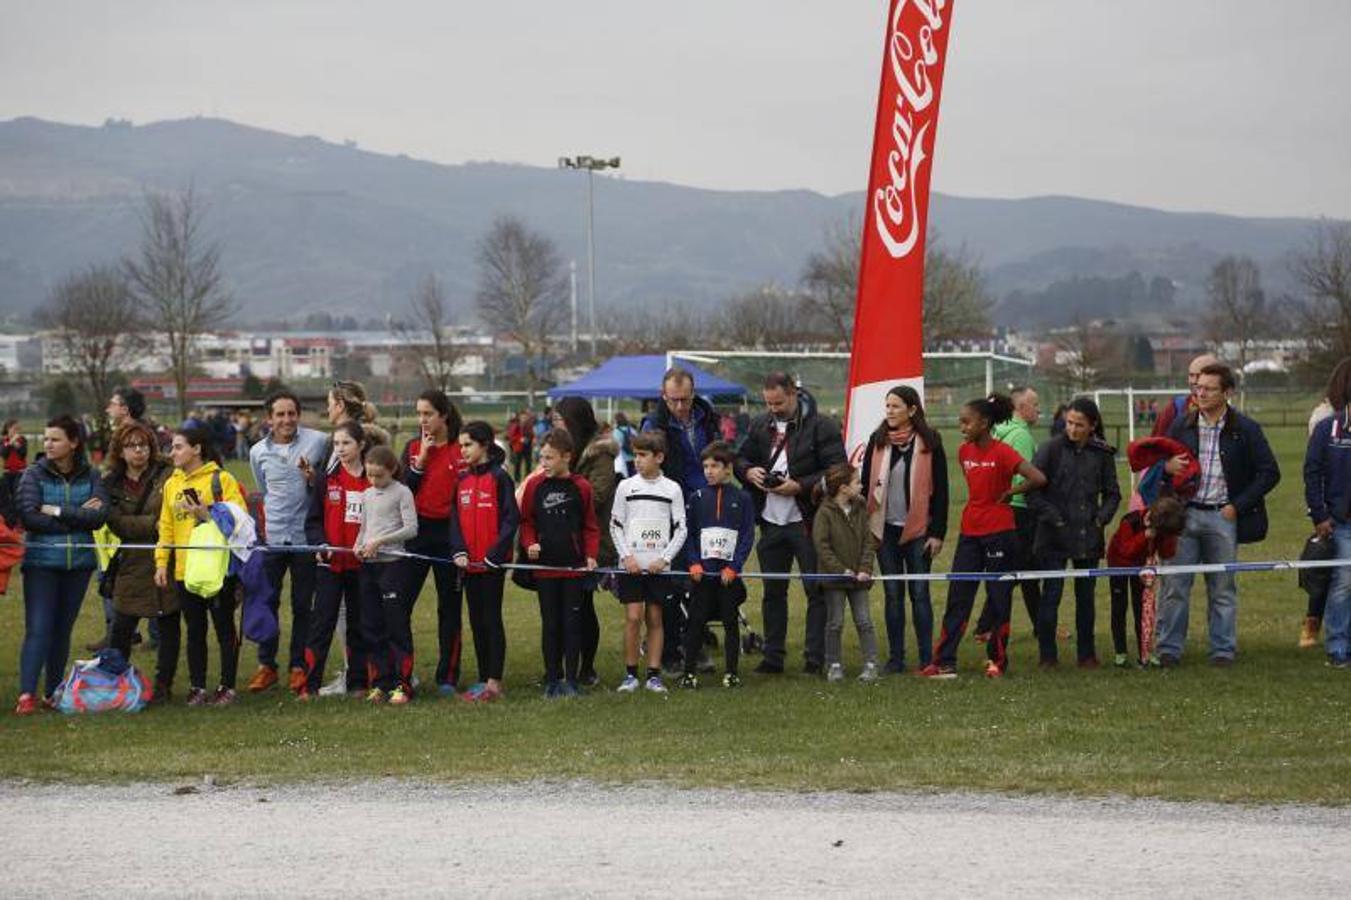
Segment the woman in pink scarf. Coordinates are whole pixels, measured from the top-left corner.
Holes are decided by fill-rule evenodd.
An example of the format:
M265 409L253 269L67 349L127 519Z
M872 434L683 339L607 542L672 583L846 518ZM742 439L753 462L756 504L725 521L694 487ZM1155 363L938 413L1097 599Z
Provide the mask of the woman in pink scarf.
M878 560L882 574L929 573L934 558L941 552L947 527L948 485L945 457L940 436L926 422L919 392L907 385L897 385L885 397L885 417L872 436L863 460L862 479L868 506L870 528L879 541ZM932 661L933 612L928 581L884 581L885 619L889 657L883 671L889 675L906 672L905 631L906 618L905 595L908 584L921 669Z

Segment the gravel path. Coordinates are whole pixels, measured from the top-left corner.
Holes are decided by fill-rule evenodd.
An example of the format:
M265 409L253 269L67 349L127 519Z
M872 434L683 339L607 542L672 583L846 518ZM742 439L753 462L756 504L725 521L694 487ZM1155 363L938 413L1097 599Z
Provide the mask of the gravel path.
M914 894L1028 896L1124 893L1149 896L1344 896L1351 876L1351 811L1304 807L1249 808L1149 801L1003 797L966 794L800 794L537 783L507 786L443 786L390 781L277 787L215 787L208 784L70 787L0 784L0 843L7 851L0 882L2 896L287 895L720 895ZM105 836L66 847L81 816L101 822Z

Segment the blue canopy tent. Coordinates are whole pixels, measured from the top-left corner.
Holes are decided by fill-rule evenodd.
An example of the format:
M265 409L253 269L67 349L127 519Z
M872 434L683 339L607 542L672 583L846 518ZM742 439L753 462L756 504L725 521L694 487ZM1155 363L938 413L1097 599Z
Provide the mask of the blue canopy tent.
M551 403L565 396L578 396L588 398L604 398L655 399L661 395L661 380L667 366L666 356L656 354L613 357L573 382L552 388L547 392ZM694 376L696 393L707 398L743 398L748 392L744 386L718 378L692 365L686 364L682 366Z

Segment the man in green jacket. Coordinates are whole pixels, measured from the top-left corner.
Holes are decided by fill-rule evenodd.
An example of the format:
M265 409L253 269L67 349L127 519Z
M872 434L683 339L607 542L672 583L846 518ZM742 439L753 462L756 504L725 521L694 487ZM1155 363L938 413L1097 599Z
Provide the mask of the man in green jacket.
M1027 386L1018 386L1010 394L1014 407L1014 415L1010 420L995 427L993 437L1013 447L1027 462L1033 460L1038 444L1030 429L1038 423L1040 414L1039 398L1035 390ZM1035 519L1028 507L1025 493L1018 493L1010 500L1014 514L1019 546L1024 551L1024 557L1016 562L1018 569L1026 569L1033 565L1032 550L1036 527ZM1040 600L1040 582L1033 580L1019 581L1025 606L1035 634ZM978 640L986 638L991 630L987 603L977 622L976 635ZM1013 482L1015 486L1025 480L1020 476L1015 476Z

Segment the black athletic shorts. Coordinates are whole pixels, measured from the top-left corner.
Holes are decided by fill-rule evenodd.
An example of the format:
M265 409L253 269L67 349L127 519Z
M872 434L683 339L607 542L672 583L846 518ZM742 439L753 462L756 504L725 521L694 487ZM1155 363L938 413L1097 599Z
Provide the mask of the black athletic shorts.
M672 593L677 580L671 576L646 574L632 575L626 573L617 575L617 590L619 601L624 604L636 603L653 604L662 604Z

